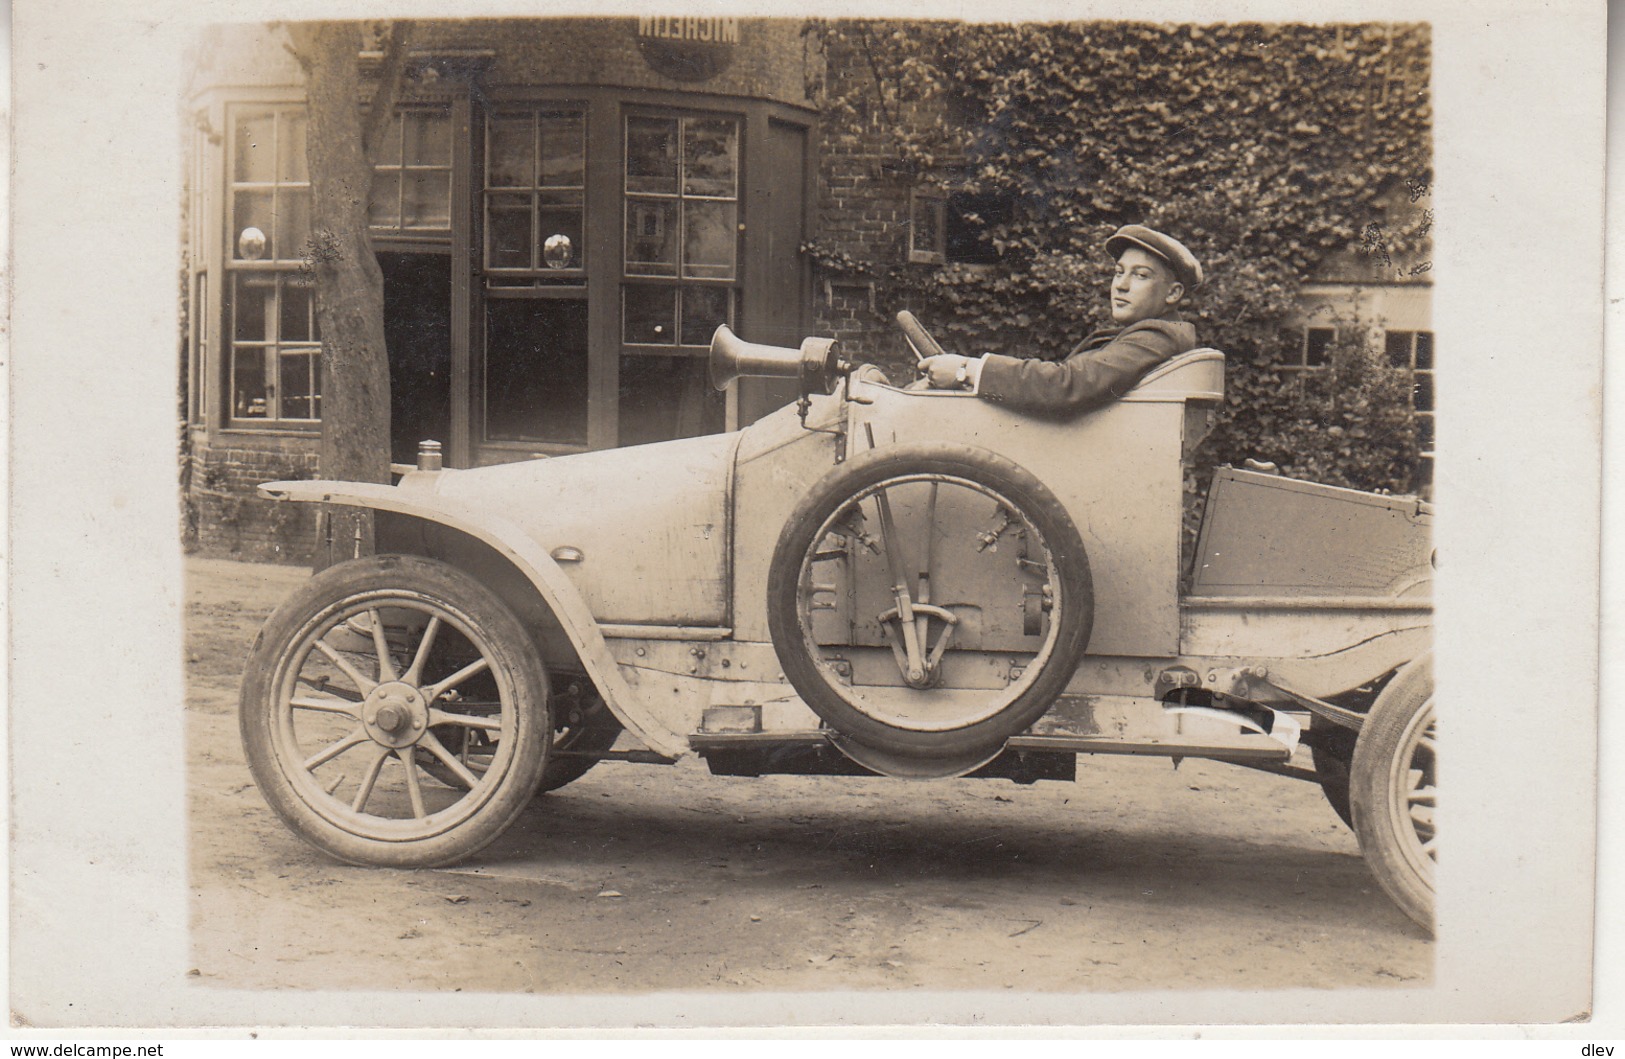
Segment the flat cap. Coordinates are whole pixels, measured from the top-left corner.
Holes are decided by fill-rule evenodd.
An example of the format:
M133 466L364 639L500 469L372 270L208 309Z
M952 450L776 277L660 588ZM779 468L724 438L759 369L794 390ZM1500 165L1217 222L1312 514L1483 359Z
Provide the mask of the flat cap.
M1201 264L1188 248L1172 237L1142 225L1127 225L1117 230L1106 242L1106 250L1115 259L1129 246L1137 246L1165 260L1189 292L1202 283L1204 278Z

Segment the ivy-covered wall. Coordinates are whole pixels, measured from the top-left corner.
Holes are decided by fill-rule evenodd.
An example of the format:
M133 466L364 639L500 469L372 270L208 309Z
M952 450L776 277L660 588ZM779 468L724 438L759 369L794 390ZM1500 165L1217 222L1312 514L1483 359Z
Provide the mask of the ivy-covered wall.
M1419 461L1406 372L1389 367L1367 336L1383 322L1347 320L1327 370L1292 374L1279 370L1301 343L1299 291L1306 281L1428 284L1431 167L1430 36L1426 25L1160 25L1129 23L982 25L838 20L809 27L825 56L818 228L807 249L816 264L818 323L860 356L907 375L912 364L889 319L909 307L951 351L1060 358L1089 330L1109 323L1105 293L1113 265L1100 248L1112 229L1141 222L1177 235L1203 260L1209 279L1186 306L1203 343L1226 350L1229 363L1228 415L1199 456L1201 478L1217 463L1269 458L1289 473L1358 488L1411 491ZM917 251L931 240L910 226L930 218L913 201L940 196L962 260L925 261Z

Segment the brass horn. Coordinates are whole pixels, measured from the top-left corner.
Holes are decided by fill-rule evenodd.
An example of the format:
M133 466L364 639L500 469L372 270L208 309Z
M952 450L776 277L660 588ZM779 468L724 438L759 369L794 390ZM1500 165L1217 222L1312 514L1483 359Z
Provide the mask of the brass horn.
M709 377L714 388L721 390L740 376L797 378L802 395L833 393L840 377L848 368L839 358L835 339L811 337L804 339L799 349L753 343L742 340L725 324L717 327L710 344Z

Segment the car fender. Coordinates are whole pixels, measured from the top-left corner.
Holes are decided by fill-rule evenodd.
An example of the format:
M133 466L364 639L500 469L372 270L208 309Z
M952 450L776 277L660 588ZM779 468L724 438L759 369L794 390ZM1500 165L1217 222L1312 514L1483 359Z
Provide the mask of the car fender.
M646 709L621 672L592 613L569 578L540 544L507 519L426 493L417 493L379 484L330 481L281 481L262 484L258 491L269 499L344 505L422 518L468 535L492 547L524 574L556 617L608 706L625 727L652 749L668 757L678 758L688 751L687 740L666 728Z

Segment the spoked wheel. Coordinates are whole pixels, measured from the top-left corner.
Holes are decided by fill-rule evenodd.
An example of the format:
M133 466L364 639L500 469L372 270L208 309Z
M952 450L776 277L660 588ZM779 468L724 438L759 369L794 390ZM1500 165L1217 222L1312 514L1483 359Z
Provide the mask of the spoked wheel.
M340 564L320 573L274 613L256 641L243 687L240 721L249 766L268 803L296 833L327 853L351 863L404 867L440 866L465 858L491 842L513 821L535 792L548 757L551 727L546 676L523 625L489 589L452 567L414 556L378 556Z
M1354 825L1363 856L1381 886L1411 919L1431 931L1433 922L1437 852L1437 738L1431 656L1425 656L1404 667L1378 697L1356 744L1351 773L1350 796Z
M1081 539L1058 499L1030 473L996 454L966 445L937 444L892 446L859 455L825 476L790 517L776 547L768 584L770 632L787 678L810 708L849 740L892 754L929 758L966 757L996 749L1039 717L1067 684L1087 644L1094 609L1089 567Z

